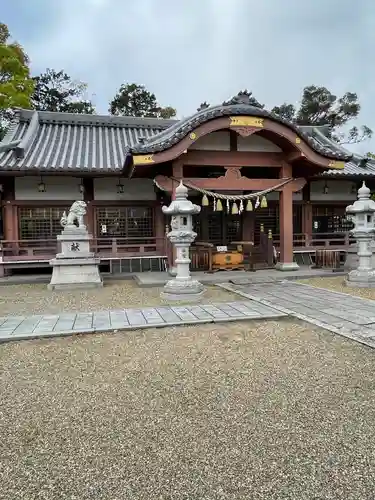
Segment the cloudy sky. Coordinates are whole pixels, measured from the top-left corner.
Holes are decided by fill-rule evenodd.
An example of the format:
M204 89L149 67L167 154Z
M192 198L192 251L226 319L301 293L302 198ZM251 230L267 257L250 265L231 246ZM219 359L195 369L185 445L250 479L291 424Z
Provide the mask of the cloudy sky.
M365 124L375 130L375 7L371 0L210 0L0 0L1 21L6 23L14 36L25 48L31 58L33 74L49 68L63 69L76 79L88 82L90 97L100 113L106 113L109 101L123 82L141 83L156 94L160 104L177 107L179 117L191 114L202 101L206 100L212 104L220 103L244 88L252 90L255 96L269 108L284 101L298 103L303 86L311 84L324 85L338 95L350 90L358 93L363 108L357 125ZM355 148L360 151L375 150L374 139Z

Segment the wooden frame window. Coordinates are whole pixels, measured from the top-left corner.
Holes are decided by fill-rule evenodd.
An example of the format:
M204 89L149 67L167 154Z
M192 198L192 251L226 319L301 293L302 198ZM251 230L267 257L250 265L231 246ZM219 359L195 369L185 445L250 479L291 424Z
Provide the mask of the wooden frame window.
M148 206L142 206L138 207L97 207L96 214L97 238L107 237L118 238L150 238L154 237L154 215L153 208Z
M19 236L20 240L38 240L55 239L57 235L61 233L62 229L60 222L63 212L70 209L66 207L20 207L18 210L18 214Z

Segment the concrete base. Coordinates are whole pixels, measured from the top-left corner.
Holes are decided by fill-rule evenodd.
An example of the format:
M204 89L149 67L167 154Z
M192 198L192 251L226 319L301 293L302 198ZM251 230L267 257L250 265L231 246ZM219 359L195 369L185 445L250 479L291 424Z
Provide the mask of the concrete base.
M358 270L352 270L348 275L345 281L346 286L356 288L375 288L375 270L364 271Z
M174 266L168 269L168 274L173 277L177 276L177 268Z
M91 289L95 289L103 287L103 282L98 282L100 283L73 283L75 284L70 283L48 284L47 287L50 290L60 291L58 290L65 291L63 290L69 291L82 289L83 290Z
M99 262L98 258L85 259L77 258L75 259L54 259L49 262L53 267L53 271L51 280L48 286L48 290L60 290L89 289L102 287L103 283L100 275L98 266Z
M172 302L179 302L177 301L191 303L200 302L202 298L203 298L205 293L205 288L204 290L198 293L192 294L175 294L164 292L161 293L160 296L163 299Z
M278 262L275 266L275 269L281 271L296 271L299 269L299 265L296 263L295 262L287 263Z
M176 279L170 280L165 284L161 297L164 299L174 301L182 301L195 302L200 300L204 294L206 289L198 280L188 279L181 280L183 279Z
M344 269L349 271L357 269L359 265L359 258L357 253L358 251L358 247L357 243L355 243L350 245L346 252L346 257L344 267ZM372 266L375 270L375 241L374 239L371 243L371 249L373 253L372 258Z

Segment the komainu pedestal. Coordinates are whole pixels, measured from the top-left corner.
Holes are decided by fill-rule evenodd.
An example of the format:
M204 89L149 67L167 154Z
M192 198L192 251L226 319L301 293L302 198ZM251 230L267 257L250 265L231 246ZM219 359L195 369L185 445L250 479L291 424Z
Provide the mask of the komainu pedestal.
M99 263L100 259L95 257L94 253L90 251L90 241L92 237L88 232L83 222L83 217L86 212L86 203L82 201L78 201L73 204L67 217L65 212L60 222L64 228L61 234L57 236L57 240L61 243L61 252L49 262L53 267L53 271L51 281L47 288L53 290L84 289L102 287L103 283L99 271Z

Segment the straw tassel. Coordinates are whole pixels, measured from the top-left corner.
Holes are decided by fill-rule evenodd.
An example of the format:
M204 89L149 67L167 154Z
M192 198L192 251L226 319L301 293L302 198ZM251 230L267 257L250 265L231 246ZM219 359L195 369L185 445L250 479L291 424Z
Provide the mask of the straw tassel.
M268 207L267 200L265 196L263 196L261 200L260 207L262 208L266 208Z
M218 199L216 203L216 211L222 211L223 209L223 207L221 199Z

